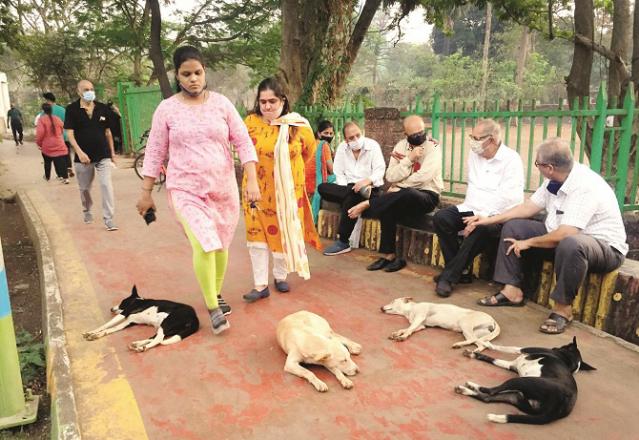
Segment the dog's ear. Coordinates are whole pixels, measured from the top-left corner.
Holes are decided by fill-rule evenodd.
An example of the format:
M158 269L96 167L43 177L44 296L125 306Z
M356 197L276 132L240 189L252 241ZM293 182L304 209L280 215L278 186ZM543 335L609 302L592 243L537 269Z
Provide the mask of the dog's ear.
M331 354L327 352L322 352L324 353L318 353L313 355L312 358L314 362L319 363L320 363L324 362L330 358Z
M573 336L573 339L572 344L576 346L577 344L576 336Z
M139 297L136 285L135 285L132 287L131 296L135 297Z
M413 297L404 297L404 303L412 302L413 301Z
M580 371L595 371L596 369L596 368L590 365L585 362L581 361L580 364Z

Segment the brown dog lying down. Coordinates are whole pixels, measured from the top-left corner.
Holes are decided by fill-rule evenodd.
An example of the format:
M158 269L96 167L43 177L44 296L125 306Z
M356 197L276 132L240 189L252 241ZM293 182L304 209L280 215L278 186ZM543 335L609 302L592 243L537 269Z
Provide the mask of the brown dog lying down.
M278 324L276 330L276 335L279 345L288 356L284 367L285 371L307 380L320 392L328 391L327 385L319 379L310 371L299 364L301 363L322 365L334 374L344 388L351 389L354 383L344 375L353 376L358 372L358 367L351 359L350 354L359 354L362 346L334 332L327 321L323 318L313 313L306 311L298 311L283 318Z

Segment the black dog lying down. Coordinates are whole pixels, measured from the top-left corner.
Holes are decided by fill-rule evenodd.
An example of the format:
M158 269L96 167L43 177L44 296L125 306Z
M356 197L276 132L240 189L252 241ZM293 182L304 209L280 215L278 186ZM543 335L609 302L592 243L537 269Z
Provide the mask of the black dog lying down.
M580 370L595 370L595 368L583 362L574 337L572 343L558 348L525 348L497 346L488 342L486 348L501 352L521 355L512 362L493 358L484 354L467 350L463 354L518 373L520 377L508 380L499 386L491 388L483 387L471 382L455 387L457 393L473 397L486 403L498 402L511 404L527 414L508 414L504 415L488 414L488 420L497 423L545 424L569 415L573 408L577 399L578 390L573 374Z
M199 321L194 310L191 306L166 300L145 299L139 296L135 284L130 296L126 298L117 306L111 308L111 312L116 316L104 325L92 331L84 333L83 337L87 340L94 340L118 331L135 324L143 324L152 326L156 328L156 334L151 338L133 342L129 344L129 349L139 352L145 351L158 345L169 345L180 341L196 332L199 328Z

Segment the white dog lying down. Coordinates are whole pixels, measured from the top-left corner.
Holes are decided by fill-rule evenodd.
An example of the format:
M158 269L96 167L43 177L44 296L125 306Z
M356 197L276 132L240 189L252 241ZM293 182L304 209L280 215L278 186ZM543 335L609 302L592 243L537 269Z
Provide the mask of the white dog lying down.
M403 297L394 300L380 309L385 313L401 315L407 318L410 324L408 328L393 332L389 338L396 341L405 341L411 334L429 327L438 327L463 333L465 340L454 344L452 348L459 348L463 346L475 344L478 348L474 351L483 351L486 347L484 343L492 340L500 334L500 328L498 324L491 316L486 313L447 304L440 304L424 302L416 303L409 297Z
M354 383L344 375L353 376L359 371L358 367L351 359L350 354L359 354L362 346L334 332L327 321L323 318L313 313L306 311L298 311L283 318L277 325L276 334L277 340L280 346L288 356L284 367L285 371L307 380L320 392L328 391L327 385L319 379L310 371L299 364L301 363L322 365L334 374L344 388L351 389Z

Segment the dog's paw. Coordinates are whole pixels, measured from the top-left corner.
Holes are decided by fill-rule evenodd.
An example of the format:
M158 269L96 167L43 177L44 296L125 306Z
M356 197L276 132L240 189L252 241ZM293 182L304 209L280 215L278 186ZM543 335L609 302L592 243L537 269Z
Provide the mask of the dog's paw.
M469 349L465 349L463 352L463 355L470 358L474 359L476 356L476 355L475 351Z
M348 348L350 353L354 355L358 355L360 354L362 350L362 346L361 345L356 343L352 343Z
M500 424L508 423L507 415L499 415L491 413L487 414L487 419L492 422L497 423L502 423Z
M90 341L96 340L103 336L104 335L103 332L86 332L88 333L84 333L83 336L85 340Z
M389 339L399 342L404 341L408 338L407 337L404 332L403 330L399 330L392 333L389 337Z
M470 389L475 391L479 391L480 386L477 384L473 382L467 381L464 386Z
M353 383L350 379L346 378L345 378L341 380L340 379L340 383L344 389L352 389L354 384Z
M133 342L128 345L128 348L132 351L138 352L138 353L146 351L147 347L145 344L135 343L137 342Z
M452 345L453 350L454 349L458 349L466 345L465 342L461 341L463 342L458 342Z
M478 394L473 390L467 387L462 385L459 385L455 387L455 391L456 393L468 396L474 396Z
M318 380L312 382L312 384L315 388L316 390L320 392L324 392L328 391L328 387L325 383L318 379Z

